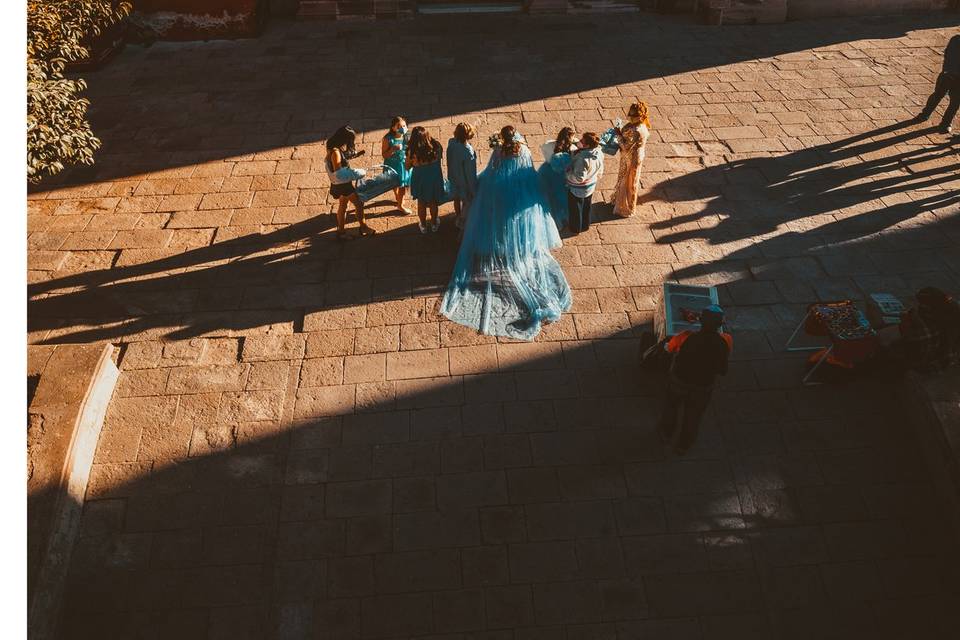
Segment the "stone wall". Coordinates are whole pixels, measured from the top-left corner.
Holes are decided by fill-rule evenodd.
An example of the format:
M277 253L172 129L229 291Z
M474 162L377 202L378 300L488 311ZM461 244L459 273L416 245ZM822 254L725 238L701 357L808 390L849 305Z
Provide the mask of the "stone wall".
M335 20L342 19L374 19L408 17L414 13L416 4L413 0L139 0L136 7L141 20L157 32L161 39L176 40L254 36L268 15ZM725 9L724 23L780 22L784 19L813 19L827 17L858 15L877 15L942 10L956 7L957 0L754 0L747 2L732 0ZM526 0L526 9L532 13L561 13L590 10L590 0L574 3L569 0ZM673 12L692 11L694 0L671 0L661 0L657 10L671 8ZM609 9L611 0L596 0L596 10ZM654 9L653 1L636 3L639 9Z
M373 19L406 17L412 15L414 8L414 3L410 0L300 0L297 16L302 18L335 20L342 19Z

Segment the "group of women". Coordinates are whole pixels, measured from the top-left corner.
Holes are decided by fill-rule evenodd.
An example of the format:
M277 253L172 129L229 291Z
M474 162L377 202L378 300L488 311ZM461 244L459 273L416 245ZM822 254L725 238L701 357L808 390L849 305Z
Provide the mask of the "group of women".
M491 153L485 169L477 174L477 153L471 143L477 132L467 123L458 124L446 150L448 180L444 180L441 164L445 150L424 127L416 126L408 134L405 119L396 117L380 143L383 163L397 173L401 181L394 193L397 207L405 214L413 213L405 205L407 191L416 202L421 234L439 231L438 206L452 199L462 238L454 269L440 308L447 318L487 334L530 340L538 334L543 324L557 320L572 304L570 287L551 251L562 245L560 231L567 221L567 169L582 146L572 128L564 127L544 149L545 162L537 169L523 136L510 125L491 138ZM625 217L633 214L638 204L639 177L650 127L646 104L637 101L627 112L628 124L613 131L620 153L620 165L613 203L614 214ZM337 236L346 239L345 216L349 203L356 207L361 237L375 233L365 223L363 205L351 180L342 171L356 155L354 131L345 126L327 140L326 167L331 180L331 194L338 199Z

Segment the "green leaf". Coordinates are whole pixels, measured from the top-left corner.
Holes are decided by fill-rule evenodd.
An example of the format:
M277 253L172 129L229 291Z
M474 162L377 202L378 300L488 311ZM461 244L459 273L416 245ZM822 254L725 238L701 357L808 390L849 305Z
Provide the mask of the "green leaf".
M80 59L88 55L89 38L131 13L131 3L123 2L114 8L109 0L27 0L27 175L30 182L38 182L45 176L57 174L68 164L92 164L100 142L92 133L90 125L85 116L90 101L78 95L88 87L82 79L73 80L64 78L63 73L67 61Z

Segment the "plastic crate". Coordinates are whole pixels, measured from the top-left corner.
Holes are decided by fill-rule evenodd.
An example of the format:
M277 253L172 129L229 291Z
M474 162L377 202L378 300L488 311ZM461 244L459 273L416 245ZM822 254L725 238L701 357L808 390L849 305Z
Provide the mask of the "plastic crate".
M657 336L660 340L687 330L700 330L700 321L684 319L683 310L688 310L697 315L707 306L719 304L717 288L710 286L683 285L671 283L664 283L658 302L654 316L654 329Z

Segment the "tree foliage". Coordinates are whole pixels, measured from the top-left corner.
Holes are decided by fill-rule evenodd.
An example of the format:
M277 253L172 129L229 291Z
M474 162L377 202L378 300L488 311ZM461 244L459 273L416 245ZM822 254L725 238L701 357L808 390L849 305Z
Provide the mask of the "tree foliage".
M89 101L79 96L86 86L82 79L66 79L63 74L67 62L83 60L89 55L88 42L105 28L129 14L132 6L125 2L116 3L109 0L27 0L27 178L32 182L39 182L44 176L58 173L68 164L93 164L93 154L100 146L100 142L94 135L86 118Z

